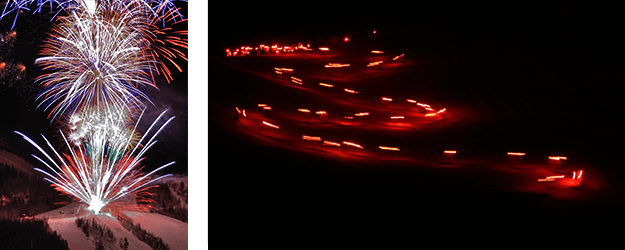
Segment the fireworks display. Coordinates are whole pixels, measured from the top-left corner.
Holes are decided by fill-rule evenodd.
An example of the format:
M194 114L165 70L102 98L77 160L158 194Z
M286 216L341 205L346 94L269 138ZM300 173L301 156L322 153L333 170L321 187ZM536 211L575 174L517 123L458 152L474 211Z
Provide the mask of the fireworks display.
M39 96L42 105L50 109L53 116L67 112L71 114L85 106L115 106L120 107L125 106L129 111L138 108L144 108L143 100L150 100L138 87L152 84L149 80L150 63L144 49L149 46L142 37L141 33L131 27L131 12L123 15L116 15L106 20L101 17L93 17L85 13L81 15L74 13L70 16L62 19L52 32L52 37L45 43L40 57L34 62L43 69L53 71L36 79L44 86Z
M128 208L123 205L133 198L140 210L145 210L150 195L146 190L156 181L169 175L153 178L154 173L174 163L170 162L147 174L141 172L141 162L146 151L156 143L155 138L174 117L169 118L150 138L146 137L166 112L162 112L142 137L136 127L151 100L144 88L156 88L156 75L169 83L173 80L168 65L182 71L181 67L175 62L177 58L187 60L186 53L188 46L186 30L174 30L166 25L186 20L171 0L9 0L4 6L0 19L13 17L12 30L20 13L26 10L36 14L46 10L53 14L54 24L41 46L39 57L35 61L35 65L44 72L34 80L42 88L36 98L37 107L48 112L48 118L60 122L59 132L68 150L56 150L46 137L42 135L52 153L48 153L33 140L20 132L15 132L37 148L44 157L33 156L46 166L50 172L37 168L57 190L89 205L89 209L95 213L103 212L106 205L109 209ZM15 30L1 37L14 40ZM0 63L0 70L8 66Z
M144 192L150 183L170 175L164 175L157 178L151 179L152 174L174 163L170 162L145 175L139 171L142 157L146 151L156 143L155 136L175 117L171 117L163 124L143 146L144 135L136 145L130 145L131 138L127 138L125 144L119 143L110 143L109 140L90 139L88 144L73 146L68 142L65 135L61 132L67 146L70 150L70 154L59 154L45 137L42 137L53 152L53 157L30 138L19 132L15 131L40 151L48 161L44 160L40 157L32 155L52 171L54 175L38 168L34 169L43 173L47 176L46 180L50 181L57 190L75 197L89 205L89 209L98 214L104 206L119 200L128 195L134 195L137 201L145 201ZM99 138L107 138L109 129L104 129L101 133L93 136ZM164 111L150 127L147 133L152 129L165 112ZM112 137L119 136L119 133L113 133ZM146 206L138 206L139 210Z

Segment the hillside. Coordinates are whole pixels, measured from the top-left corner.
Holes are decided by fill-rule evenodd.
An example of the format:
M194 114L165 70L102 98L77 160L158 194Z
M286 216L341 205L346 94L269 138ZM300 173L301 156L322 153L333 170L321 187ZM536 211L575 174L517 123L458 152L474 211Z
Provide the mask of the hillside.
M56 231L59 235L69 243L70 249L95 249L98 243L101 242L105 249L123 249L120 245L120 239L127 239L129 245L129 249L145 249L147 250L154 249L145 242L141 240L132 232L125 228L119 220L109 214L90 214L84 210L84 205L78 203L75 203L35 216L35 218L48 218L48 223L51 229ZM169 247L163 249L188 249L187 239L188 231L188 224L162 215L150 213L127 213L126 215L131 219L134 226L139 227L146 232L160 239ZM76 218L82 218L88 221L94 221L98 225L105 228L103 231L111 230L113 236L107 238L105 235L98 235L97 230L90 229L89 237L76 225Z

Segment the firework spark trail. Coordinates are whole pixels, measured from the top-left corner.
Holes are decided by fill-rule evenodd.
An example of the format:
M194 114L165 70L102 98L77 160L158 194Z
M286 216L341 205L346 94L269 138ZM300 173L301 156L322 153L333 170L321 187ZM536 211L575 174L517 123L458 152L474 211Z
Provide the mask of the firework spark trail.
M162 76L169 84L173 79L165 62L182 71L181 67L174 61L177 57L186 60L186 55L180 50L188 48L188 39L179 37L188 35L188 31L171 31L171 28L164 28L165 24L186 21L172 0L71 0L67 1L55 0L10 0L5 6L0 20L13 11L17 15L20 10L29 10L29 6L37 6L33 13L40 13L44 4L48 4L51 12L54 8L68 14L59 18L42 48L41 57L35 61L36 66L51 72L37 78L37 83L42 85L42 90L37 98L38 107L49 111L49 117L56 118L64 115L68 116L84 107L125 104L130 112L145 108L144 102L150 102L150 98L140 87L149 86L156 87L155 73ZM156 26L162 20L163 28Z
M175 163L170 162L152 171L145 175L141 173L138 167L141 162L146 151L157 142L155 138L174 117L169 118L151 137L142 149L136 152L146 136L167 111L163 111L152 124L138 143L133 148L128 141L125 145L111 144L105 140L91 141L91 145L71 146L65 135L60 132L71 154L60 154L42 134L42 136L48 146L54 154L56 160L34 141L18 131L14 131L39 150L48 160L47 161L33 154L33 157L40 161L54 173L52 174L38 168L34 169L50 177L45 179L50 182L57 190L74 197L88 205L95 213L99 213L103 207L120 203L122 198L132 196L136 198L142 198L149 185L160 179L171 175L166 175L152 179L152 174ZM106 153L112 151L118 151L121 158L114 154ZM140 205L137 209L146 209ZM95 142L103 145L94 146ZM92 146L95 150L88 148Z
M142 33L137 31L133 25L136 21L129 10L106 18L75 13L60 19L60 23L52 30L52 35L43 46L42 56L34 62L45 70L53 70L35 79L44 87L38 97L40 101L39 107L43 106L47 109L51 109L50 115L56 117L62 114L69 115L84 107L101 106L112 106L127 107L129 112L146 107L142 101L151 99L138 86L154 86L150 80L149 72L153 70L152 63L146 50L149 46Z

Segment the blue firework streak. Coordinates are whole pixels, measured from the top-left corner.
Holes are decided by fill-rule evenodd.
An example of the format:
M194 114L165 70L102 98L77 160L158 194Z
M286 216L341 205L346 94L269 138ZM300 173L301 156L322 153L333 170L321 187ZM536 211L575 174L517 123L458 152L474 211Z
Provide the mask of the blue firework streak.
M19 10L30 11L32 7L32 13L41 13L45 5L49 4L49 10L46 8L50 13L55 13L52 19L62 12L66 12L73 10L93 11L100 4L118 4L127 5L136 4L144 6L151 11L145 13L151 15L151 19L161 20L164 26L166 17L172 17L175 22L180 21L184 19L172 0L8 0L3 9L2 15L0 15L1 20L11 13L15 13L13 24L11 28L12 30L19 15ZM187 2L187 0L178 0L183 2Z

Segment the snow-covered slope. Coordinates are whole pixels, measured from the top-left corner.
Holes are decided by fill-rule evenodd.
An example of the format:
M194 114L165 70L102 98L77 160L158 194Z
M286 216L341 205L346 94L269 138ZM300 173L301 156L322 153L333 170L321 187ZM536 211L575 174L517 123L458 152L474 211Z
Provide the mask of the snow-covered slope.
M162 215L153 213L149 213L127 212L126 215L132 219L135 225L140 224L143 229L163 239L164 242L173 250L184 250L188 249L188 224L172 218Z
M35 216L35 218L47 218L51 229L56 231L64 239L68 242L70 249L76 249L80 250L89 249L95 249L96 243L95 236L87 237L77 225L75 221L79 217L86 217L90 222L93 218L99 225L108 227L113 233L115 240L109 242L103 241L105 249L122 249L119 245L119 239L127 238L129 243L129 249L148 250L152 249L149 245L141 241L130 232L124 228L117 219L110 215L105 213L96 215L87 213L84 209L85 204L75 203ZM140 224L143 229L163 239L170 249L187 249L187 234L188 232L187 223L182 222L162 215L146 213L133 213L129 214L135 225Z

